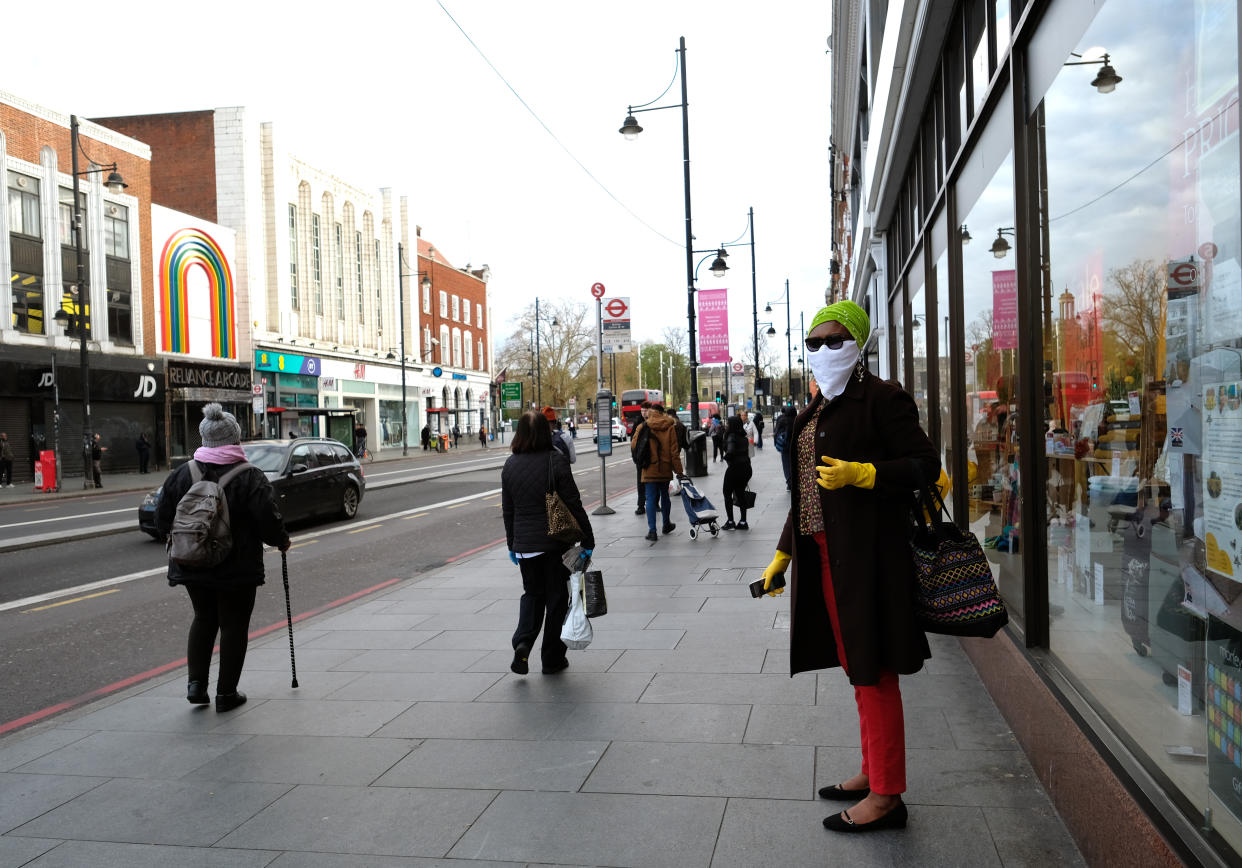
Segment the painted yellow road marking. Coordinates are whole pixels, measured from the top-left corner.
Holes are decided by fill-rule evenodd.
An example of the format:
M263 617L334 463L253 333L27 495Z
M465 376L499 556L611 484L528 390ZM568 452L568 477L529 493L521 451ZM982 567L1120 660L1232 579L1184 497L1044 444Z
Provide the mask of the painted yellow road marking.
M402 520L409 520L423 517L427 515L427 512L423 512L403 517Z
M315 544L320 540L316 539L311 539L291 545L291 549L309 545Z
M458 508L465 505L460 503L458 504L451 505L445 508L450 510Z
M382 527L382 523L380 524L376 524L348 531L346 531L350 534L354 534L377 528Z
M28 613L37 612L56 607L78 602L119 592L119 589L112 589L64 600L43 606L22 610L23 613Z

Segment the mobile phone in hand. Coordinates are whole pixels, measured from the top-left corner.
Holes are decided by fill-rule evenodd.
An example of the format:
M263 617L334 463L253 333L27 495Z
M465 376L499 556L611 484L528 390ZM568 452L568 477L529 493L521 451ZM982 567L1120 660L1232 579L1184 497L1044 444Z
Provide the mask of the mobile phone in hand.
M765 589L765 579L761 578L749 585L750 592L753 598L757 598L779 588L783 588L786 586L785 579L783 574L778 574L772 579L770 587Z

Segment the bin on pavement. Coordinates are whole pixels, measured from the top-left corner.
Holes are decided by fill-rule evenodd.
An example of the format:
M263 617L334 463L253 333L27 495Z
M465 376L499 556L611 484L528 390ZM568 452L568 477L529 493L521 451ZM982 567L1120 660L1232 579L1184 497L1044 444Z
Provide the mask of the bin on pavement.
M691 477L699 477L708 475L708 471L706 455L706 446L707 436L705 431L699 430L688 431L688 445L686 451L686 474Z
M57 486L55 452L49 450L39 452L34 467L34 488L45 493L55 491Z

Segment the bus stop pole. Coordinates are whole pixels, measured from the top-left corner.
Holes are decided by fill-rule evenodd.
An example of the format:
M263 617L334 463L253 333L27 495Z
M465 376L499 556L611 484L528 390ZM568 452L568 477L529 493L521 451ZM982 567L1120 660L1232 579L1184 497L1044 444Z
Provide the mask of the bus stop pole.
M611 454L612 427L611 422L611 395L607 408L601 418L599 404L600 396L604 391L602 356L602 286L601 296L597 298L597 317L596 324L597 346L597 379L596 404L594 409L597 446L601 463L601 498L599 506L593 511L592 515L608 515L615 514L615 510L608 506L606 475L607 456ZM602 440L605 435L609 439L605 450ZM606 433L605 426L600 424L601 420L607 420Z

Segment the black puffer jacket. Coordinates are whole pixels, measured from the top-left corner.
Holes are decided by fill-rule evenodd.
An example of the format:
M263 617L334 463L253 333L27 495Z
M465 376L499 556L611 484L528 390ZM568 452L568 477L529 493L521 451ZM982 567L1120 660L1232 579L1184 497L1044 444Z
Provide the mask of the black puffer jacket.
M749 452L750 446L749 441L744 433L730 433L725 435L725 460L730 468L749 468L751 463Z
M256 467L241 473L229 482L225 490L234 545L231 554L218 566L202 569L187 567L168 561L168 584L209 584L215 587L264 585L263 543L278 547L287 543L289 539L281 514L276 505L272 487L265 474ZM189 463L174 469L165 480L156 515L156 528L166 535L170 530L179 500L192 485ZM216 481L235 465L219 465L200 462L205 480Z
M595 544L590 521L581 504L581 498L568 463L559 451L546 451L511 454L502 470L502 508L508 546L512 552L564 552L568 546L549 537L548 532L545 494L549 491L549 460L557 492L573 514L584 534L581 544L584 548L593 549Z

